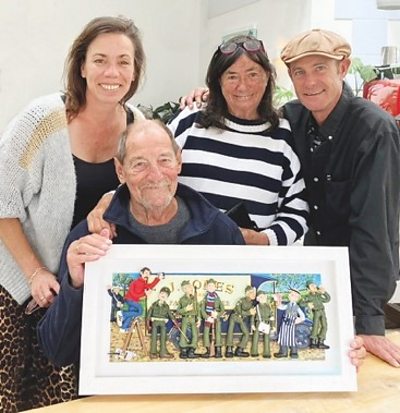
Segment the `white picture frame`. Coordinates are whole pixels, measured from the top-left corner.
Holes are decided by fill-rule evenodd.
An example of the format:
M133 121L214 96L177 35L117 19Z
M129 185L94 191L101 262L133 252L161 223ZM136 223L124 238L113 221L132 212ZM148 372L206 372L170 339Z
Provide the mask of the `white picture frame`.
M353 329L348 251L345 247L294 247L155 245L113 245L106 256L95 262L86 264L83 309L79 393L83 395L104 394L130 394L276 392L320 392L357 391L356 370L348 358L349 345L354 336ZM272 288L259 279L267 275L271 278L284 277L274 286L289 284L299 290L305 290L300 286L307 278L324 286L332 298L325 306L328 327L326 342L331 346L329 350L299 349L300 359L283 358L235 358L181 360L175 355L173 360L148 360L143 356L150 337L146 336L142 357L140 348L131 350L136 355L130 359L113 354L113 338L118 328L110 322L111 298L106 291L118 274L134 273L143 267L149 267L154 274L161 272L166 274L149 295L148 300L164 286L171 286L176 297L171 299L171 303L175 302L180 286L180 280L186 279L203 286L205 278L215 278L219 283L221 296L227 295L228 281L237 295L235 299L245 294L238 291L246 284L258 284L257 289ZM278 289L269 294L271 301L279 293L286 294ZM272 337L271 346L276 350L277 344ZM225 302L230 302L230 295Z

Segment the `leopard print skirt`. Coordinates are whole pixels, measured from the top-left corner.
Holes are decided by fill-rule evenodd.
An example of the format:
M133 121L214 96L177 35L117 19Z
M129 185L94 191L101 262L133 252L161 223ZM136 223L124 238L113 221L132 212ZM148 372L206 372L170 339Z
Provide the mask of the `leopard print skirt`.
M25 315L25 305L19 305L5 289L0 286L0 411L4 413L12 413L66 401L72 400L77 397L77 376L73 366L58 368L51 364L44 356L38 344L36 329L37 323L46 311L41 309L30 315Z

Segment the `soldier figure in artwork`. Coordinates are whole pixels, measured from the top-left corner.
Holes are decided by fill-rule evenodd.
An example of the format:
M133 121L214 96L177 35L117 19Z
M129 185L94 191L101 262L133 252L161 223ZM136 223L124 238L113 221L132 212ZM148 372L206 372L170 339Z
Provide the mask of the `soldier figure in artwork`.
M183 359L189 358L191 359L200 357L194 352L197 347L198 337L198 329L200 325L200 316L198 310L198 306L196 294L194 294L194 287L188 280L184 280L181 285L184 295L179 299L177 311L182 317L181 334L179 344L181 350L179 357ZM186 334L188 328L190 329L192 337L190 343Z
M203 341L207 351L201 356L204 358L209 358L212 354L214 349L211 349L211 345L215 346L215 358L222 358L221 345L222 347L221 328L221 316L224 311L224 306L220 298L216 292L216 282L213 278L206 281L207 292L200 304L200 308L202 317L205 321L204 322ZM212 340L210 340L210 331L212 335Z
M279 331L278 337L279 351L278 353L274 353L274 357L279 358L288 357L288 349L290 349L290 358L298 358L298 354L295 333L295 326L305 320L305 316L304 313L298 304L297 304L301 296L300 292L294 289L289 289L289 303L285 305L282 304L280 293L276 295L278 309L284 310L282 321Z
M226 357L231 359L234 355L238 357L249 357L249 353L245 351L245 349L249 339L249 329L246 323L247 320L250 316L250 325L253 324L253 318L256 314L256 310L254 306L254 302L256 295L256 289L250 285L245 288L245 297L242 297L237 303L230 317L226 345ZM233 337L234 329L236 324L238 324L242 333L241 341L233 354Z
M306 302L313 315L313 324L310 339L310 348L313 349L317 348L320 349L329 349L329 346L324 343L327 332L327 321L324 304L329 302L331 298L324 288L320 286L319 289L314 282L307 282L308 293L305 299Z
M252 339L251 356L254 357L258 357L258 347L259 337L261 333L263 337L263 358L271 358L270 349L270 324L273 319L273 313L271 308L268 302L268 298L266 292L259 290L257 293L257 298L256 313L254 319L255 322L252 325L253 335Z
M160 347L159 358L170 359L174 356L168 352L166 346L166 325L169 319L174 321L173 315L166 301L171 293L170 289L167 287L162 287L159 293L158 300L153 303L148 310L146 319L147 323L148 331L151 331L150 358L153 359L157 358L157 338L159 332Z

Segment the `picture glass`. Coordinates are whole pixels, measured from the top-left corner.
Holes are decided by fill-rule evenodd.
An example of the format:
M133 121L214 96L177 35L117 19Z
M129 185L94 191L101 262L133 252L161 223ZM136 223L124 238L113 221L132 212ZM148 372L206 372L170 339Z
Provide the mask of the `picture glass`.
M353 333L347 248L283 247L118 245L113 247L107 256L87 266L85 274L84 304L81 354L80 394L93 394L199 393L313 391L356 391L356 374L347 356Z

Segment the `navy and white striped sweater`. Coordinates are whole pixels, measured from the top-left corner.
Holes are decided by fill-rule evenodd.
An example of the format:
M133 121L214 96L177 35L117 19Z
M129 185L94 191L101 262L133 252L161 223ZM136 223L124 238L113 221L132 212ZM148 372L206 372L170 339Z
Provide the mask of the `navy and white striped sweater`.
M210 202L223 211L230 209L240 201L244 200L251 219L267 234L271 245L290 245L302 236L307 231L308 207L305 197L305 184L301 175L300 162L294 151L289 122L281 118L279 127L273 131L267 132L270 124L243 120L232 117L225 119L226 130L213 127L201 128L196 122L199 116L199 109L185 108L169 125L182 149L183 166L179 181L202 193Z

